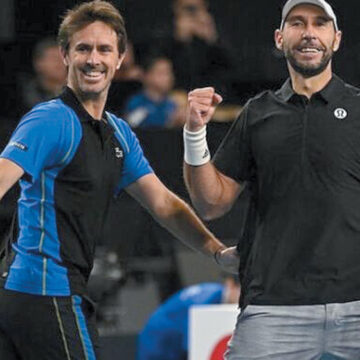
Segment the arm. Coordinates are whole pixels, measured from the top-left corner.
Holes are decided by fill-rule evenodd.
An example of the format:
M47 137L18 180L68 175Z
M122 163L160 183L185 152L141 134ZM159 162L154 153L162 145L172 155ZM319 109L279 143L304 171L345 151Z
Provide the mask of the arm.
M191 198L192 202L202 218L209 220L220 217L229 211L237 198L244 188L244 185L239 183L219 172L210 161L202 166L192 166L184 162L184 171L185 183Z
M0 201L6 193L22 176L24 174L24 170L19 166L13 162L9 160L2 158L0 160Z
M187 160L186 152L188 147L185 140L185 151L184 174L186 185L194 205L204 219L210 219L219 217L226 213L231 207L245 186L245 183L241 184L219 172L210 161L210 155L206 158L203 164L194 166L187 163L192 161ZM221 96L215 93L214 88L210 88L197 89L189 93L188 100L188 110L185 129L194 133L202 131L213 115L216 107L222 100ZM195 159L194 163L198 162Z
M208 256L215 258L215 253L218 253L216 259L220 265L224 267L229 271L237 273L239 264L239 258L236 252L235 248L228 248L218 240L214 236L203 224L187 204L166 188L154 174L149 174L142 177L127 187L126 191L144 206L152 215L156 220L176 237L192 248Z

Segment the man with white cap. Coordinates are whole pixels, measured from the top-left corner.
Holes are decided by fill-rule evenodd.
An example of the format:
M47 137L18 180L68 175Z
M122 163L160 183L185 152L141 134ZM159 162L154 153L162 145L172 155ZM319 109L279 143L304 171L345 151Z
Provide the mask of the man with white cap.
M221 216L229 210L246 185L251 191L253 204L245 233L251 244L249 254L244 255L239 245L241 291L241 312L225 358L229 360L271 359L291 360L360 359L360 97L360 90L346 84L332 72L332 56L339 48L342 36L333 8L323 0L288 0L283 9L281 25L275 32L275 43L286 59L290 77L278 91L266 91L249 100L211 161L206 142L206 125L222 99L213 88L196 89L189 93L189 113L184 130L185 159L185 178L193 203L203 217L209 219ZM222 253L218 252L217 259L221 261Z

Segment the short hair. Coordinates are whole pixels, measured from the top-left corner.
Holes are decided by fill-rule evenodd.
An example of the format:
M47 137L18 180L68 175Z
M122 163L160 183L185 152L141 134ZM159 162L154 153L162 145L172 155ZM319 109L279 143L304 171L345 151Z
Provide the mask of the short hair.
M55 38L53 37L47 37L37 42L33 49L32 55L33 59L33 61L35 61L43 57L48 49L54 48L58 48L58 44Z
M58 37L58 42L61 48L66 52L68 52L70 40L73 34L90 24L96 21L101 21L108 25L116 32L118 39L118 49L120 54L122 54L126 51L127 36L124 19L118 10L109 2L100 0L96 0L83 3L67 11L59 28Z
M172 62L170 58L163 54L159 53L160 54L154 53L153 53L149 55L142 61L142 66L145 72L146 72L150 71L157 62L162 61L166 61L172 64Z

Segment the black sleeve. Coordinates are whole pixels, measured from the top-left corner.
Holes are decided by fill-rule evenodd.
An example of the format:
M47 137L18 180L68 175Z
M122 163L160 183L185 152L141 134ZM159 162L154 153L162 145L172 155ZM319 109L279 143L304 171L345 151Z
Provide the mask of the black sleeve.
M245 105L245 106L239 117L235 120L226 136L220 145L212 161L215 167L222 173L229 177L230 177L239 182L250 180L253 166L250 137L248 123L249 103Z

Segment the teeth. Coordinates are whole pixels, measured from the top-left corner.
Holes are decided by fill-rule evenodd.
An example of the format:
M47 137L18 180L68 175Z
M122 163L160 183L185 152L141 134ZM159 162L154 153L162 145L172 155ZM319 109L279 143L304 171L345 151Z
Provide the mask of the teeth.
M89 72L85 72L85 75L91 77L97 77L102 75L102 72L98 72L93 71Z
M304 48L300 50L301 52L306 53L316 53L320 51L319 49L311 48Z

